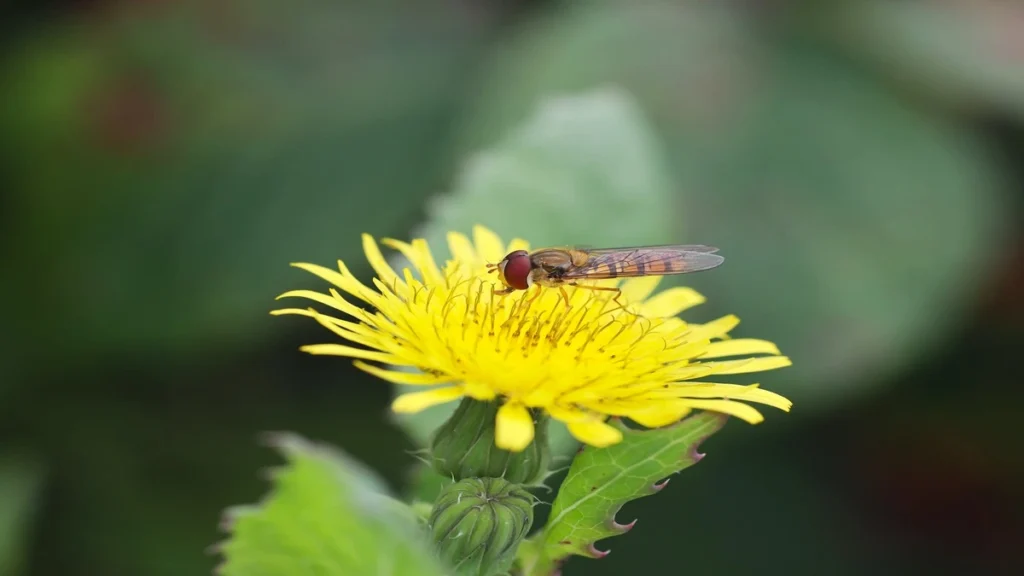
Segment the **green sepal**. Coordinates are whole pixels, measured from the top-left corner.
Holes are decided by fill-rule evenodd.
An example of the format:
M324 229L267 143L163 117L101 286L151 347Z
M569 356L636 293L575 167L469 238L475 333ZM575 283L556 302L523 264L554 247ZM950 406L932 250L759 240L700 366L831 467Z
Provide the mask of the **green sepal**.
M546 414L533 411L535 433L534 440L521 452L511 452L497 447L495 443L496 419L499 408L498 402L484 402L465 397L452 415L436 432L431 440L430 455L432 467L441 475L459 480L470 478L502 478L514 484L534 485L546 477L550 460L550 450L548 440L548 418Z
M438 555L459 576L492 576L506 573L514 561L519 546L532 526L534 497L522 487L500 478L469 478L451 485L442 492L435 503L428 522L428 528Z

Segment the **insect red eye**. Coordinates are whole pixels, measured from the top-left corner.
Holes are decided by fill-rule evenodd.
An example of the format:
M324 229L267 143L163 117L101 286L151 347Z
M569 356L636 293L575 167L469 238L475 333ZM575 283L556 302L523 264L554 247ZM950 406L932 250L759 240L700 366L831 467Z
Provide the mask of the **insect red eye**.
M532 266L528 253L523 250L509 253L503 260L501 266L501 271L505 284L512 288L523 290L529 288L528 279Z

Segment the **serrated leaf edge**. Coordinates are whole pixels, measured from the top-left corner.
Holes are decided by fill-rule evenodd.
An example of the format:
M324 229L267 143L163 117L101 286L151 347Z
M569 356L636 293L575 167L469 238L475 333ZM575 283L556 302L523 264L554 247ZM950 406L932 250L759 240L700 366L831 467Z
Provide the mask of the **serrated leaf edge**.
M691 435L683 436L653 454L652 457L662 454L681 444L689 444L689 450L683 458L684 465L678 470L673 475L701 461L707 455L698 451L701 444L708 438L720 430L730 418L726 415L704 412L682 420L671 426L654 430L635 430L627 428L616 419L618 425L625 435L643 435L669 428L682 426L689 418L708 417L707 423L694 430L697 435L696 440L690 441ZM670 478L666 478L651 485L648 492L614 505L606 522L609 528L618 533L606 537L624 534L633 528L639 519L635 519L627 524L621 524L616 521L615 517L624 505L631 501L660 492L668 483ZM559 550L568 554L550 559L558 565L571 555L578 555L598 559L607 556L611 550L598 550L595 545L601 539L579 544L586 553L579 553L559 547ZM542 555L555 546L546 541L547 527L552 525L566 514L594 496L599 491L593 491L560 512L558 516L549 519L544 530L538 535ZM627 474L633 467L628 467L620 470L616 477ZM581 447L579 453L593 448ZM565 545L563 541L555 544ZM605 483L610 484L612 479Z

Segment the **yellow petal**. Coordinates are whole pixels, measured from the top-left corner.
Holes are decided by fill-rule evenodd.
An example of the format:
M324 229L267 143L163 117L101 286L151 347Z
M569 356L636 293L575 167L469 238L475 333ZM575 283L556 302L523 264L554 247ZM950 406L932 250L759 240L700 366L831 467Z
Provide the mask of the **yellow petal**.
M368 338L377 336L378 332L369 325L345 321L334 317L322 314L311 308L303 309L279 309L271 311L270 314L275 316L282 315L300 315L328 322L334 326L328 328L338 333L334 327L340 327L348 333L352 333L364 336ZM341 337L348 338L347 334ZM375 344L370 347L376 347Z
M648 428L656 428L669 425L680 420L692 410L682 403L676 402L661 402L644 409L629 412L625 415L639 424Z
M448 243L452 259L470 265L475 265L478 261L478 257L474 248L468 237L461 233L455 232L449 232L447 236Z
M423 267L431 281L439 283L444 281L444 277L440 269L437 265L432 252L429 247L428 243L423 239L415 239L412 243L413 249L419 254Z
M302 346L299 350L315 355L333 355L346 357L357 358L378 362L385 364L404 365L408 365L407 363L392 355L376 351L371 351L338 344L318 344Z
M503 251L504 245L499 236L489 229L480 225L475 225L473 231L474 243L478 253L482 259L490 263L497 263L506 255Z
M575 408L568 408L562 407L556 404L545 406L545 411L552 417L565 423L585 423L599 421L603 418Z
M727 400L688 400L687 404L693 408L721 413L737 417L751 424L756 424L761 422L765 419L756 409L744 403Z
M379 279L387 286L392 286L399 280L397 275L387 262L380 251L376 242L372 236L364 233L362 236L363 249L368 261Z
M737 360L709 362L700 362L698 365L707 367L712 369L712 374L736 374L756 372L777 369L790 366L792 363L788 357L782 356L775 356L771 357L766 357Z
M383 238L381 243L402 253L403 256L413 264L426 284L438 284L443 283L443 277L440 271L435 264L425 241L415 241L411 244L393 239L387 238Z
M526 240L519 238L513 238L505 250L505 254L515 251L521 250L530 251L530 244Z
M680 343L674 343L673 346L666 351L674 359L679 361L684 360L688 360L699 359L701 355L710 343L708 340L688 341L684 340ZM700 364L694 364L696 367Z
M705 302L706 298L691 288L681 287L673 287L658 293L640 306L640 314L649 317L673 317L685 310Z
M500 448L514 452L519 452L526 448L534 438L534 429L533 420L528 410L521 404L510 402L501 406L497 414L496 423L495 444Z
M497 393L493 385L489 383L472 380L463 381L463 388L466 395L480 401L489 401L497 398Z
M755 402L771 406L788 412L792 406L792 401L776 393L761 388L756 384L747 386L743 385L719 383L694 382L674 384L645 393L640 397L649 400L658 402L673 398L717 398L750 402Z
M350 293L369 303L373 306L379 309L386 306L386 302L380 294L367 286L356 280L354 275L350 272L343 261L338 260L337 263L339 269L344 276L353 278L352 290ZM330 292L337 297L336 290L331 287Z
M315 264L307 263L291 263L291 266L302 269L315 275L340 288L347 290L347 286L355 279L343 275L337 271L326 268Z
M375 293L352 276L343 262L339 260L338 264L340 272L329 269L318 265L305 263L293 263L292 266L309 272L327 281L348 293L369 303L373 304L377 301L374 299Z
M624 302L633 303L639 303L645 300L656 288L662 279L660 276L647 276L643 277L633 278L628 279L622 284L620 288Z
M291 298L304 298L330 307L356 318L365 319L366 315L364 310L350 303L335 291L330 294L324 294L308 290L292 290L279 295L276 299ZM272 314L285 312L273 311Z
M461 387L453 386L419 392L404 394L397 397L392 404L392 410L397 413L416 413L433 406L446 403L457 399L463 396Z
M740 323L739 318L734 315L729 315L705 324L697 324L691 325L689 330L686 335L686 340L705 340L717 338L721 338L726 335Z
M300 315L309 317L313 317L314 313L309 309L287 308L285 309L278 309L270 311L270 314L274 316L289 315Z
M345 322L313 311L311 316L320 324L341 338L360 345L380 350L381 346L376 334L368 330L362 325Z
M732 339L734 340L718 341L710 344L699 358L714 358L743 355L752 354L768 354L777 355L782 354L775 344L769 341L756 339Z
M622 439L622 434L620 430L606 423L599 421L592 422L572 423L567 423L567 427L570 432L575 438L584 443L599 448L605 447L619 443Z
M382 379L389 382L406 385L434 385L449 382L453 379L446 375L438 375L421 372L410 372L386 370L357 360L353 364L358 368Z
M674 370L667 374L667 379L680 380L688 380L703 377L715 373L714 363L709 362L707 363L697 363Z
M386 298L393 300L397 299L401 300L400 305L404 306L407 293L411 295L411 292L407 291L405 282L398 281L396 276L396 281L391 284L387 284L378 278L373 278L372 281L378 292Z

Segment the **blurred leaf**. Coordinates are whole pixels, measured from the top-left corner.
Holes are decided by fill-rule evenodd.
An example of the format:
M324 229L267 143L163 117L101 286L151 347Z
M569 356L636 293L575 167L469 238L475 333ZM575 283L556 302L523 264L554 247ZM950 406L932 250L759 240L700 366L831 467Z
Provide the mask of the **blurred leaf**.
M43 472L34 461L23 458L2 457L0 461L0 576L14 576L23 572L24 548L29 544L28 533Z
M761 382L791 397L797 405L827 407L891 381L894 375L917 361L963 321L991 271L998 265L1007 225L996 168L982 140L965 128L925 109L916 109L844 62L814 47L779 48L773 81L761 87L758 104L737 127L732 142L705 160L704 185L688 188L686 223L695 235L721 247L728 263L713 274L702 275L691 282L710 296L709 312L736 312L745 322L738 333L772 338L795 362L785 373L767 374Z
M455 482L453 478L444 476L439 473L430 465L426 463L420 463L413 466L407 473L405 499L411 502L419 502L432 503L445 487Z
M534 21L488 65L474 110L464 120L459 149L500 135L516 112L553 93L617 81L634 94L658 127L678 187L672 199L673 214L656 214L673 226L664 236L670 241L704 243L720 246L727 263L713 272L675 277L662 285L685 283L708 295L708 304L686 314L687 320L700 321L733 312L744 320L736 335L772 339L794 360L794 368L764 375L761 383L794 399L797 412L830 406L884 383L920 357L960 321L1000 256L1008 213L1000 203L996 168L981 140L964 126L904 100L822 45L800 45L794 37L759 35L726 8L642 1L628 6L608 3L579 5ZM585 216L595 202L583 196L551 217L587 224L587 235L569 242L641 244L649 237L649 221L623 218L604 225ZM527 236L540 211L525 199L514 212L531 218L508 218L509 210L490 211L478 206L473 216L528 226L505 233Z
M492 148L469 158L451 194L435 199L426 225L415 234L428 240L435 249L439 262L448 257L446 235L450 231L470 232L474 224L485 224L508 241L515 237L527 239L532 245L585 244L598 242L656 244L670 242L673 218L670 202L672 187L663 159L642 113L628 95L616 89L607 88L576 95L546 99L532 116ZM401 415L398 420L421 444L450 415L455 406L445 404L414 415ZM569 454L576 444L562 423L552 422L551 441L555 454ZM396 394L405 391L403 386L395 386Z
M631 430L620 424L624 437L621 443L604 448L585 447L575 458L553 504L549 519L543 530L520 549L520 561L526 575L549 575L557 564L570 555L601 558L609 552L595 549L596 541L623 534L632 528L632 524L619 524L615 517L623 505L630 501L657 493L666 484L658 482L697 463L704 456L697 451L699 444L724 426L727 416L706 412L687 418L672 426L650 430Z
M673 217L662 212L671 197L673 187L661 150L643 113L631 95L619 89L604 87L590 91L545 98L532 115L491 148L468 158L452 193L434 199L427 224L417 233L447 253L446 233L451 230L469 231L474 224L485 224L507 240L517 237L528 239L534 245L603 241L615 243L635 240L636 234L618 230L643 225L642 242L660 242L669 236Z
M1024 4L991 0L944 2L933 0L916 0L897 2L874 0L844 1L840 7L830 6L823 11L822 34L831 39L836 39L853 52L884 68L900 81L917 83L931 97L977 107L997 107L1019 115L1024 113Z
M275 295L303 280L288 267L290 261L360 260L359 232L386 234L408 227L418 216L437 169L434 141L443 135L457 102L457 89L485 23L453 2L407 3L401 17L386 7L305 0L297 2L131 4L42 32L17 49L3 71L5 84L15 88L3 97L0 138L15 152L16 183L10 204L20 217L12 223L14 276L24 279L12 296L27 304L15 320L53 344L75 351L145 350L166 352L168 348L237 345L267 335L274 325L264 314ZM36 327L73 323L73 332Z
M444 574L421 537L416 517L406 505L385 495L383 485L364 468L346 456L323 447L314 446L295 436L287 435L276 439L276 444L289 461L287 467L275 473L275 490L260 506L234 509L227 514L233 537L220 547L226 559L218 571L225 576L262 576L304 574L348 576L385 574L418 575Z
M476 90L478 97L469 103L454 144L459 157L488 144L516 124L541 101L563 92L580 93L612 84L624 89L634 98L655 134L677 146L690 145L692 154L713 145L755 93L766 58L758 37L741 13L721 3L665 2L658 0L634 0L630 2L600 2L574 3L528 19L515 35L494 50ZM580 219L563 215L564 221L577 223L591 239L606 243L622 240L635 242L647 221L626 221L613 225L588 226ZM517 226L525 225L525 216L510 223L513 233L519 234ZM689 237L672 228L672 241ZM673 199L679 195L678 181L668 191ZM516 213L528 211L525 201ZM578 203L569 207L576 212L582 209ZM670 166L681 160L670 156ZM505 220L494 214L492 220ZM663 217L649 213L648 218ZM686 139L674 138L685 133Z

